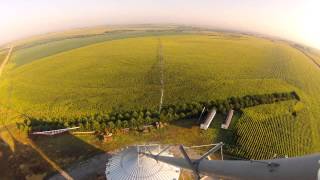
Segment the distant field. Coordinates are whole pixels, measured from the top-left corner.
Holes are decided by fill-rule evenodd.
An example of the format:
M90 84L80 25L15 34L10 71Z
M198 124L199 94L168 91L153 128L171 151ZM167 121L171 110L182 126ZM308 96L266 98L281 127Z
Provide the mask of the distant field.
M73 29L63 31L53 32L45 34L37 35L18 40L12 43L17 47L20 48L29 47L50 42L53 41L57 41L65 39L76 38L82 38L91 36L102 35L109 33L114 33L137 32L153 32L158 33L161 31L175 31L179 29L186 29L187 27L180 26L174 25L133 25L116 25L112 26L105 26L89 27Z
M40 40L33 43L31 42L22 46L23 47L18 47L16 52L12 55L12 61L16 66L20 66L31 62L35 60L39 59L59 53L77 48L78 48L92 44L111 40L122 39L133 37L137 37L154 35L173 34L177 32L172 31L169 30L165 31L156 32L150 31L128 31L114 32L110 31L100 34L93 34L69 37L67 36L58 37L50 39Z
M285 63L289 63L292 59L285 59L287 55L287 47L281 44L272 43L268 41L251 37L242 36L238 37L230 36L203 36L179 36L162 38L164 50L165 68L165 87L167 92L165 98L165 102L175 102L193 99L197 100L216 99L222 99L233 96L242 96L248 94L254 94L278 92L297 89L283 78L280 70L275 69L280 67Z
M294 117L288 109L295 107L295 102L288 102L245 109L242 117L234 125L235 131L239 136L238 143L243 145L242 149L237 149L231 152L245 157L258 158L270 157L274 153L281 154L298 155L320 151L320 106L320 69L301 52L287 44L249 36L218 33L202 34L183 34L163 32L154 35L144 32L140 34L105 35L55 41L18 50L13 55L6 76L0 83L0 102L18 111L35 116L66 117L110 111L115 109L124 110L147 108L158 108L160 97L160 81L159 52L163 56L164 64L164 104L173 104L185 102L214 100L251 94L268 94L276 92L289 92L294 91L298 93L303 107ZM260 147L271 152L259 157L258 152L249 149L254 147L255 142L266 142ZM273 138L272 145L267 145L270 133ZM248 131L240 131L248 127ZM160 43L163 49L159 51ZM277 142L281 143L273 147ZM250 150L251 154L245 154Z
M35 105L42 111L46 110L53 111L62 109L69 113L74 111L85 112L108 110L119 107L125 108L157 106L160 96L160 78L157 57L159 42L158 37L140 37L121 40L109 41L65 52L38 60L12 70L4 86L8 87L11 82L13 96L18 102L12 104L28 107L34 111ZM269 93L290 91L297 89L285 81L272 75L270 67L272 63L265 62L277 55L272 53L273 44L267 41L244 37L240 39L227 36L211 38L211 36L186 35L184 36L161 36L160 40L163 45L165 93L163 102L168 104L186 101L186 102L212 99L222 99L232 96L241 96L249 94ZM16 62L14 54L11 62ZM249 52L253 48L256 53ZM246 48L238 48L242 45ZM266 50L265 46L271 46ZM261 45L256 48L257 43Z
M150 70L156 62L157 42L155 38L146 38L141 40L131 39L101 43L48 57L28 64L20 67L13 70L6 82L12 85L12 95L15 97L19 96L24 98L12 100L13 104L28 107L34 106L31 104L37 104L38 108L34 107L41 112L45 109L56 112L65 111L66 113L73 112L80 113L84 112L105 111L109 110L113 107L124 106L130 108L133 106L141 107L141 104L148 105L156 105L159 97L158 95L159 87L148 82ZM29 86L31 91L25 91L26 86ZM18 82L17 86L12 84L13 81Z

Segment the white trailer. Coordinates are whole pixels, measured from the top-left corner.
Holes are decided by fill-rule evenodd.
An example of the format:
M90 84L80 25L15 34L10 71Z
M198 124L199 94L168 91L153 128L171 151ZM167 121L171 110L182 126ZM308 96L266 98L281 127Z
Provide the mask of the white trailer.
M233 116L234 110L230 110L224 124L221 124L221 128L225 129L229 129L228 128L231 122Z
M214 107L209 113L206 118L204 122L205 123L200 124L200 129L207 130L216 114L216 110Z

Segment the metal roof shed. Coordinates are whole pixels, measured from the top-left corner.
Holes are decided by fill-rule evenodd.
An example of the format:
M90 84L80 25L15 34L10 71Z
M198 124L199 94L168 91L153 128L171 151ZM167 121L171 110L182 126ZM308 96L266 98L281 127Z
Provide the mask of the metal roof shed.
M216 114L216 110L214 107L207 116L204 122L205 123L200 124L200 129L207 130Z
M228 128L231 122L233 116L234 110L230 110L228 114L224 124L221 125L221 128L225 129L229 129Z

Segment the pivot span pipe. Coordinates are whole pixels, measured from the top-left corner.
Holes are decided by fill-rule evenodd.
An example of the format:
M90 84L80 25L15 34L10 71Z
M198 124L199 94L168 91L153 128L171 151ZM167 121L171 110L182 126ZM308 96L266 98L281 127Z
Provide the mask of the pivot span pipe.
M261 161L251 160L246 161L242 160L210 160L204 159L199 162L197 171L202 175L213 177L223 177L227 179L260 179L289 180L320 180L320 177L318 177L318 172L320 176L320 167L319 162L320 158L320 154L314 154L301 157L287 158L280 159L262 160ZM187 160L183 158L170 157L158 155L146 154L145 155L156 160L189 170L194 170L193 168ZM197 161L196 159L190 161L194 162Z

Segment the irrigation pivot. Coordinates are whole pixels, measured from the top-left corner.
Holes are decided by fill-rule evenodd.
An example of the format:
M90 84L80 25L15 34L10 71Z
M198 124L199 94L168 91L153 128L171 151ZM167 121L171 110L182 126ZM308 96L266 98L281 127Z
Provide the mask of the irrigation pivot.
M31 134L35 135L45 135L52 136L54 135L63 133L69 131L80 128L81 127L71 127L73 128L69 128L59 129L46 131L34 132Z
M320 159L320 154L316 154L299 157L287 158L264 160L207 160L206 157L210 154L218 150L224 143L219 143L198 159L191 159L186 152L184 146L180 146L180 150L183 155L183 158L163 156L159 155L155 155L148 153L144 153L148 157L154 159L160 162L169 164L178 167L190 170L195 173L195 177L199 179L203 176L214 177L212 178L241 179L245 180L254 179L262 179L285 180L315 179L317 179L319 166L318 162Z

